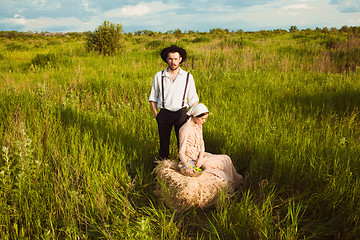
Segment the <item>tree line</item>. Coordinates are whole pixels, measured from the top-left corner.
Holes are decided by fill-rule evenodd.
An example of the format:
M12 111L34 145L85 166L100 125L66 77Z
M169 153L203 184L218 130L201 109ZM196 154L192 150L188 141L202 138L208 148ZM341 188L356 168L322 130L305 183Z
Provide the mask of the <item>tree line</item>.
M153 36L165 34L179 35L188 34L219 34L242 33L268 33L266 34L275 33L283 33L287 32L294 33L339 33L339 32L360 35L360 26L344 26L340 28L329 28L325 27L321 28L317 27L313 29L308 28L306 29L300 29L296 26L290 26L289 30L279 29L269 30L249 31L237 30L233 30L218 28L209 29L209 32L195 31L190 30L188 31L183 31L179 29L165 31L165 32L146 30L142 30L126 33L127 35L132 36L140 36L144 35L149 36ZM21 38L23 39L30 38L35 39L39 38L58 37L66 37L79 38L90 35L92 31L78 32L50 32L46 31L40 32L26 31L28 32L16 31L0 31L0 38L15 39Z

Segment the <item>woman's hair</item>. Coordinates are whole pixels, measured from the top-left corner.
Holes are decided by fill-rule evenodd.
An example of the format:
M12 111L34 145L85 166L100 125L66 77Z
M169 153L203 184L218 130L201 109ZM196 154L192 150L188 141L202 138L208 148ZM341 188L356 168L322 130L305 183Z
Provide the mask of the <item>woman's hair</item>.
M206 113L202 113L194 117L198 118L202 117L210 113L208 112L204 112Z

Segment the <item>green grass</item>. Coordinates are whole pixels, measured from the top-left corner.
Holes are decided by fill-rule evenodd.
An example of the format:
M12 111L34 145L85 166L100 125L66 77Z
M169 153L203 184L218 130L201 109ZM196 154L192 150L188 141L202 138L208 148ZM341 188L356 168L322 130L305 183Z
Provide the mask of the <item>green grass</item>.
M85 52L82 38L29 39L24 41L4 39L0 41L0 70L2 83L0 87L0 157L0 238L6 239L260 239L360 239L360 177L359 116L360 92L359 59L357 53L360 48L359 36L343 33L313 33L266 33L230 33L219 35L192 33L175 36L171 34L157 34L153 36L132 36L126 40L123 54L106 56ZM239 172L245 177L245 185L239 194L231 198L223 197L219 204L209 209L190 209L187 213L175 212L165 207L153 193L154 177L152 172L157 156L158 140L156 124L147 101L154 74L166 67L159 55L162 46L178 44L186 48L189 56L183 67L194 75L200 100L209 107L210 115L203 131L207 152L228 154ZM172 134L171 157L176 158L176 140Z

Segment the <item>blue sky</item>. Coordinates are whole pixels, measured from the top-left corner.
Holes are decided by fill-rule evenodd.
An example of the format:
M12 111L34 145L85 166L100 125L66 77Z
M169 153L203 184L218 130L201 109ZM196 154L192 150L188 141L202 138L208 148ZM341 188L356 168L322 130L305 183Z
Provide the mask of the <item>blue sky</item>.
M288 29L292 26L296 26L300 29L320 27L337 28L344 26L360 26L360 0L221 0L199 0L195 1L187 0L172 0L168 1L154 0L137 1L133 0L21 0L0 0L0 31L25 31L74 32L93 31L106 20L115 23L121 23L126 33L141 30L147 30L164 32L177 29L184 31L208 31L215 28L220 28L232 30L256 31L261 30Z

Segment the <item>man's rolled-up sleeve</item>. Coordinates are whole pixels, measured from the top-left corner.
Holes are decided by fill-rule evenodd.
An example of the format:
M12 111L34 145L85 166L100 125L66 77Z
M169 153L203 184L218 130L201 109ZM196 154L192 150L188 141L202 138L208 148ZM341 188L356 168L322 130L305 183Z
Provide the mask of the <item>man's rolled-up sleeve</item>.
M199 98L196 92L196 89L194 79L192 75L190 73L189 82L189 88L187 96L190 107L191 106L195 103L199 101Z
M151 91L148 101L154 102L158 103L159 89L159 87L157 79L157 75L156 74L153 80Z

